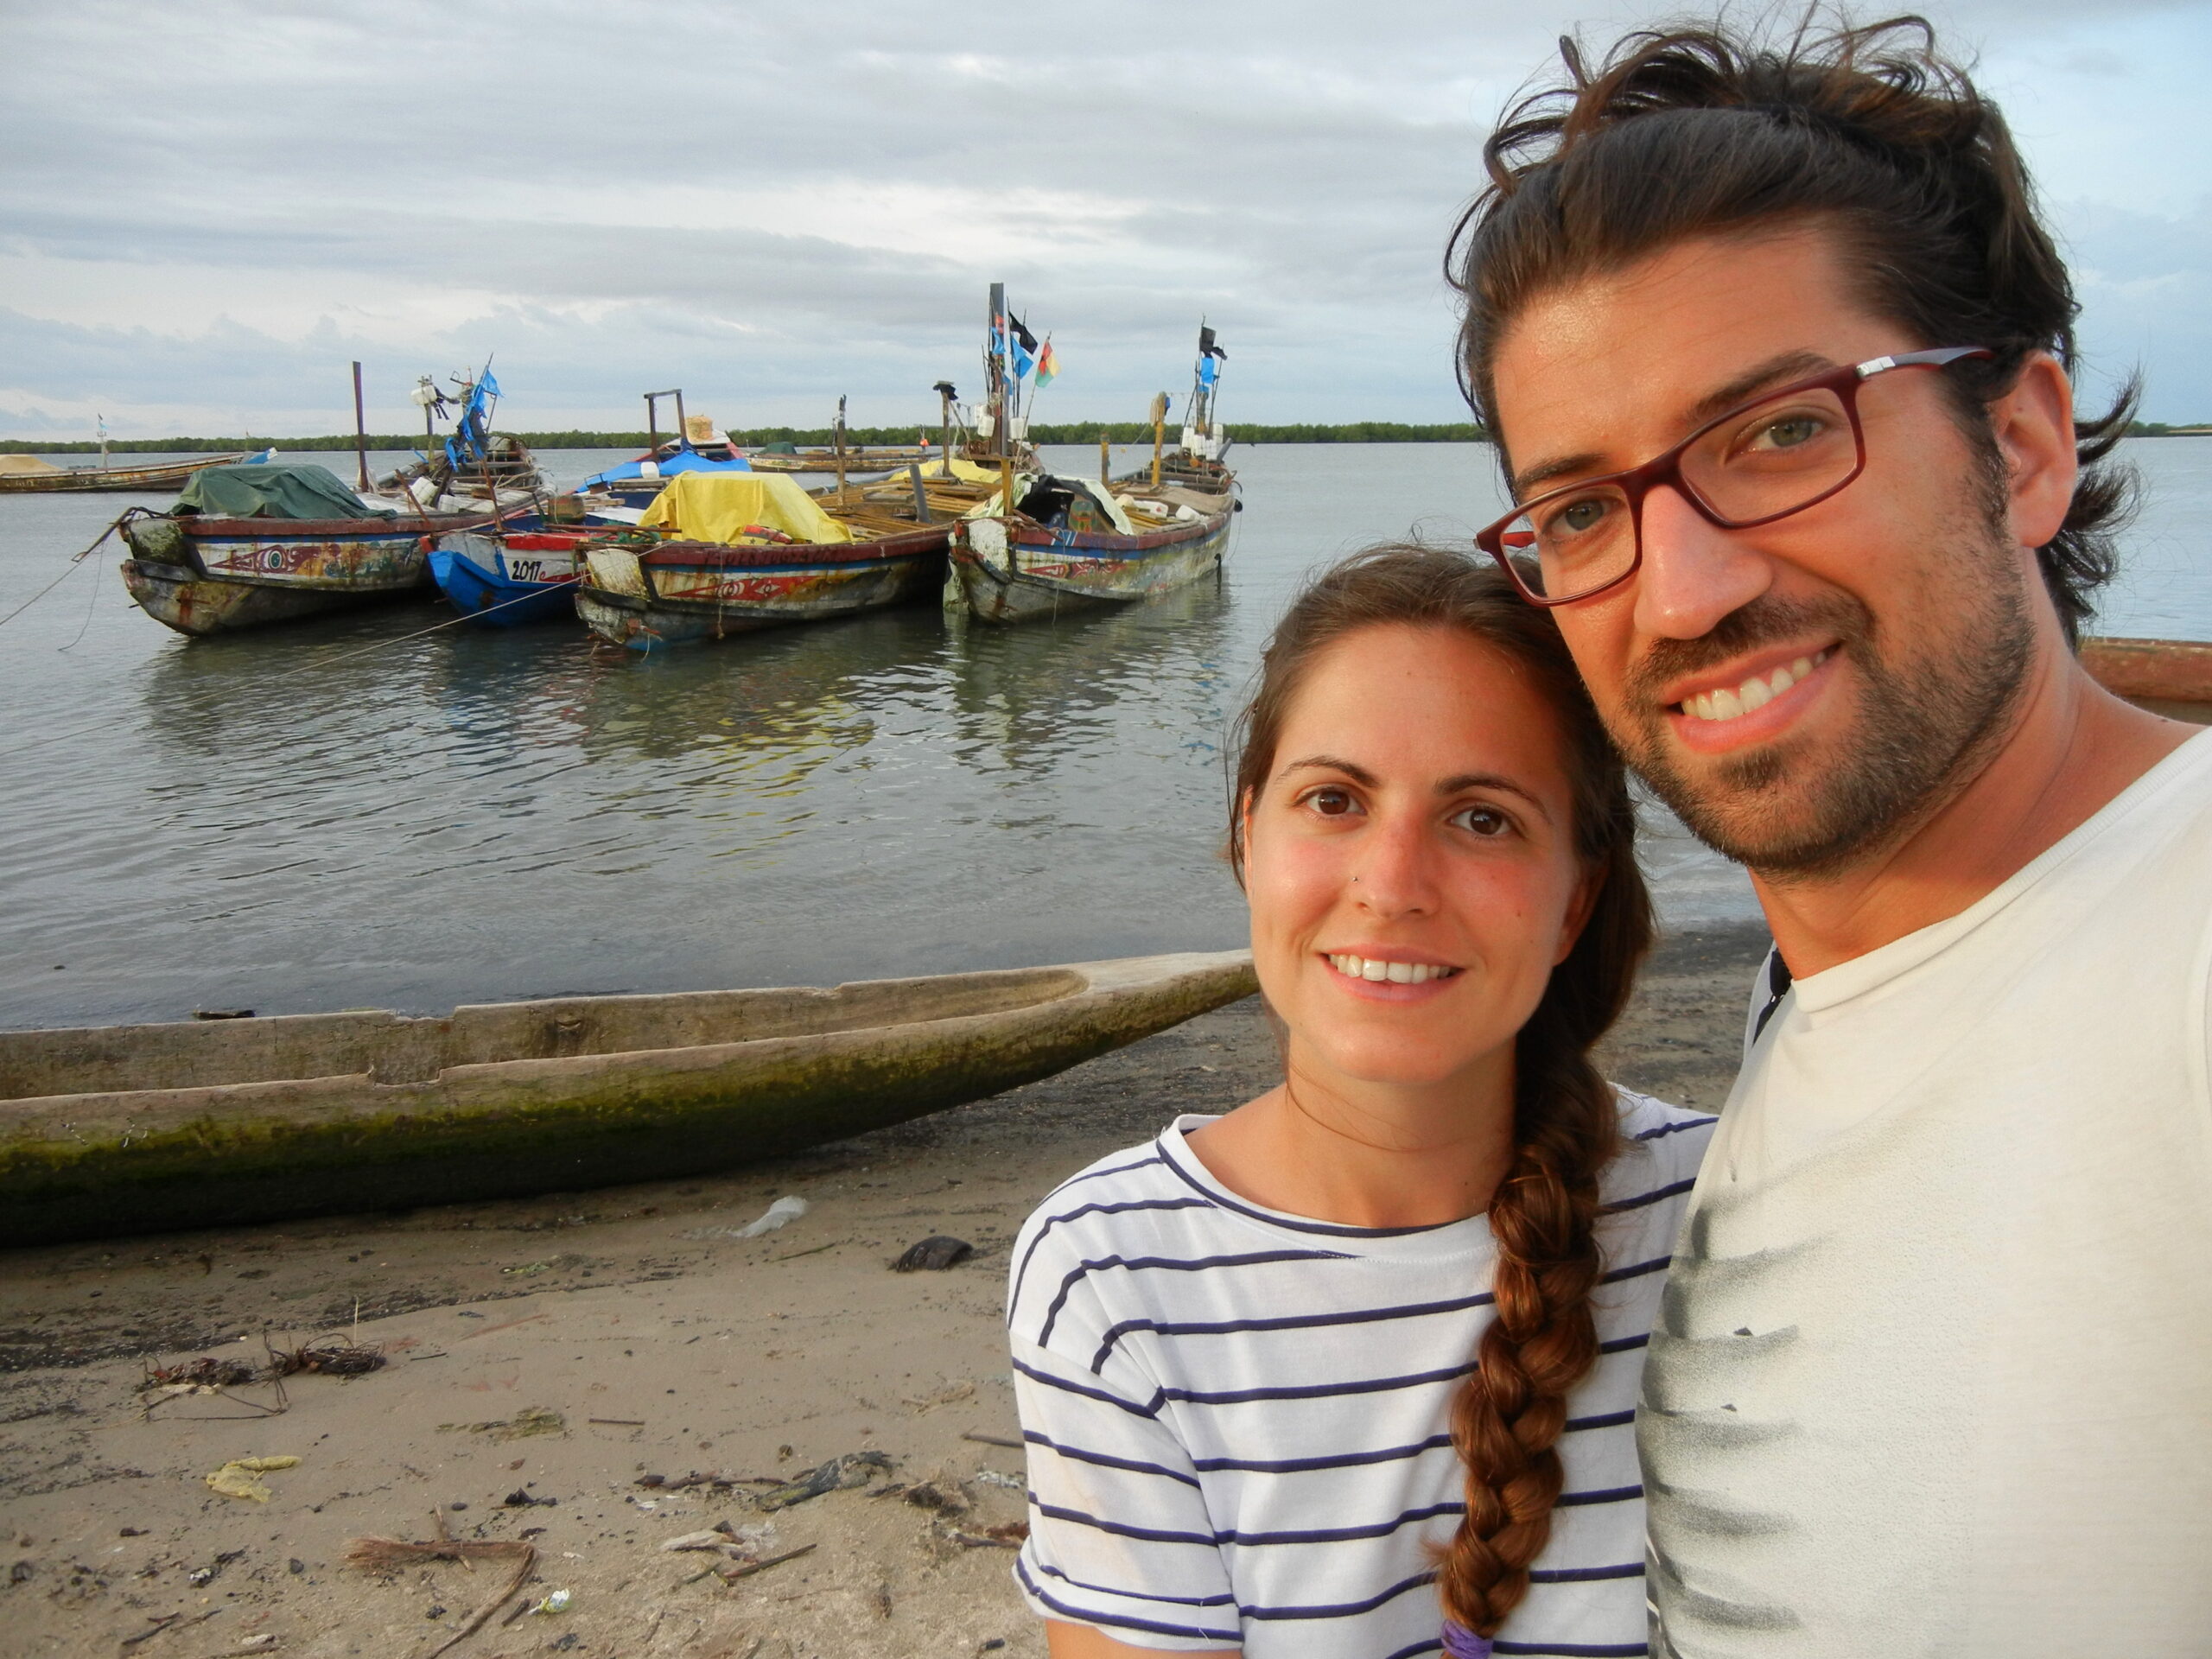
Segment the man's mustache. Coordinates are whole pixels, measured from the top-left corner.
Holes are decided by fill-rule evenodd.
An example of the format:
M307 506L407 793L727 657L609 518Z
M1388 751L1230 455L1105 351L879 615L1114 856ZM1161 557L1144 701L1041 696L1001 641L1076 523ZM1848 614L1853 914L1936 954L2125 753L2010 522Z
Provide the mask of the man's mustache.
M1653 642L1630 670L1625 682L1631 702L1640 710L1656 709L1662 689L1672 681L1774 645L1803 639L1808 633L1829 632L1847 645L1864 643L1873 632L1872 617L1863 604L1843 595L1816 601L1792 601L1762 595L1722 618L1704 634L1693 639L1661 639Z

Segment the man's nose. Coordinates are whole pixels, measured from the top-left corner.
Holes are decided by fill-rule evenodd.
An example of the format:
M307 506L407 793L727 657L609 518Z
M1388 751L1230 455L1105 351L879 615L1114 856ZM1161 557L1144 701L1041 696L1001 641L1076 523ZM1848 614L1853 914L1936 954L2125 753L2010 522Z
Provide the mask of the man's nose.
M1642 561L1637 582L1636 626L1645 638L1697 639L1707 633L1724 617L1762 594L1772 582L1773 572L1767 558L1745 546L1741 537L1709 523L1674 486L1652 488L1641 506Z

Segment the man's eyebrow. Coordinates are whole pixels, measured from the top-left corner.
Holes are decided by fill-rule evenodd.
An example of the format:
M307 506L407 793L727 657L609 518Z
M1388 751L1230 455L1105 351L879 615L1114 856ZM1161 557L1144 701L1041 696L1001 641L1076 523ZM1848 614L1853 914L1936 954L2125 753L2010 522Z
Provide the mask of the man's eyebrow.
M1778 381L1804 378L1836 365L1816 352L1801 349L1778 354L1752 367L1708 392L1690 407L1683 429L1685 433ZM1560 478L1594 472L1603 465L1605 458L1593 453L1582 453L1540 462L1515 474L1510 483L1515 499L1526 500L1539 486Z

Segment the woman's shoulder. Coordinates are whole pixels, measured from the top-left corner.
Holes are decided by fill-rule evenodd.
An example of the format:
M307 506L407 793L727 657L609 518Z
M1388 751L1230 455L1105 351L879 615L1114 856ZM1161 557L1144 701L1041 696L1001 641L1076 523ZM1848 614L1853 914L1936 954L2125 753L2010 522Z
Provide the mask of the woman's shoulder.
M1687 1199L1718 1120L1714 1114L1670 1103L1614 1084L1618 1106L1621 1149L1608 1168L1600 1186L1609 1209L1621 1211L1672 1202L1678 1209Z
M1202 1242L1193 1236L1216 1206L1182 1173L1164 1142L1180 1133L1179 1122L1154 1140L1103 1156L1057 1186L1030 1215L1016 1236L1009 1273L1008 1312L1018 1332L1024 1326L1024 1311L1038 1312L1039 1323L1048 1325L1077 1281L1096 1281L1104 1269L1138 1260L1179 1257Z

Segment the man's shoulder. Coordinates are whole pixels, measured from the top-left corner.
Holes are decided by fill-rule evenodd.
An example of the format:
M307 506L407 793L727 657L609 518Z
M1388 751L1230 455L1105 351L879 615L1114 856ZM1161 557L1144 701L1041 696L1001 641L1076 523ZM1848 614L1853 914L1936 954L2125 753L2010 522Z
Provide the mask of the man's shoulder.
M1608 1209L1618 1211L1685 1201L1718 1122L1717 1114L1670 1103L1617 1085L1613 1085L1618 1103L1621 1151L1608 1168L1600 1187Z

